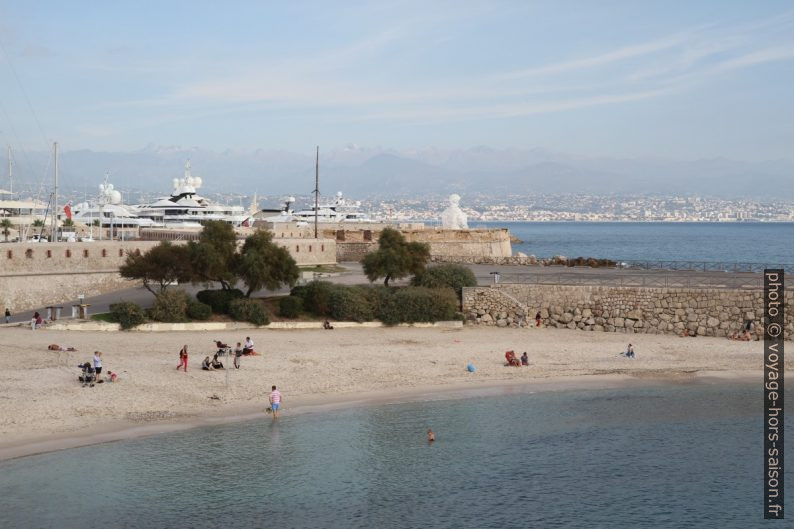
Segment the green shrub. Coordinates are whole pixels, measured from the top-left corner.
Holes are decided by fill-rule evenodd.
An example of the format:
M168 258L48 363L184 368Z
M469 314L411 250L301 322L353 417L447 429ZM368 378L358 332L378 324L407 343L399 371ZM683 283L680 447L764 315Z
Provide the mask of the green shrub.
M413 282L414 286L421 286L431 288L439 288L448 287L453 288L459 299L461 299L462 291L462 287L472 287L477 286L477 281L475 276L471 269L465 266L457 264L442 264L429 267L421 274L414 277Z
M458 303L456 293L450 288L431 289L423 287L405 287L395 291L393 296L387 300L381 307L378 315L380 320L389 325L400 323L429 322L451 320L456 318Z
M279 304L279 313L281 317L290 318L295 318L299 316L303 309L303 298L294 295L290 295L280 299Z
M115 321L119 322L121 329L126 330L133 328L145 322L146 318L144 311L138 304L131 302L122 302L110 305L110 312Z
M252 323L258 326L269 324L269 319L266 311L261 303L252 299L245 298L232 300L229 306L229 315L236 321L244 321Z
M374 319L375 313L373 309L373 305L365 294L363 288L344 286L339 285L330 292L329 305L330 316L336 320L345 321L358 321L356 322L370 321Z
M217 314L230 314L230 302L245 296L239 289L231 289L229 290L221 289L219 290L205 290L199 291L196 295L197 300L210 306L212 311Z
M178 290L168 290L161 293L156 297L154 305L150 312L152 319L162 322L183 322L187 321L187 308L189 300L189 296L184 291Z
M305 285L305 290L303 293L303 303L304 309L316 316L330 316L330 302L331 292L337 287L330 282L314 280Z
M212 315L212 310L210 306L204 303L194 300L189 300L186 313L189 318L195 320L208 320Z
M307 288L305 285L295 285L291 290L289 295L300 298L301 300L305 300Z

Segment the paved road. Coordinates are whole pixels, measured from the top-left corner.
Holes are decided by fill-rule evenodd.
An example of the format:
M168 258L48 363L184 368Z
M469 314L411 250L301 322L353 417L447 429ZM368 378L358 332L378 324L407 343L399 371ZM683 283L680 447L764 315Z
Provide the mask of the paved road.
M552 266L469 265L480 285L493 284L493 272L499 272L501 282L553 284L647 286L735 288L760 286L760 274L689 271L604 269L600 268ZM90 313L95 314L109 311L109 305L121 301L132 301L148 308L153 304L153 295L142 287L117 291L85 299L91 305ZM339 263L347 271L324 279L342 284L368 284L359 262ZM26 311L13 315L12 322L28 322L36 309L45 316L46 310L39 308ZM278 291L258 291L255 295L264 296L288 293L289 289L282 289ZM192 295L206 287L202 286L185 285L184 289ZM60 304L64 307L63 316L71 315L71 307L77 300ZM408 283L404 280L392 283L397 285ZM794 286L794 277L786 283Z

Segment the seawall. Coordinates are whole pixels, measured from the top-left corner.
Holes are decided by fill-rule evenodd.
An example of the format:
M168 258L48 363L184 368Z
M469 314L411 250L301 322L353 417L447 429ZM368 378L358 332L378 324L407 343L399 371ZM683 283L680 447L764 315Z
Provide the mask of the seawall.
M487 287L464 288L462 301L464 314L469 323L507 327L522 324L526 321L533 326L536 313L540 311L543 325L554 327L593 331L682 335L686 329L690 334L702 336L729 336L751 321L754 336L763 337L763 292L757 289L649 288L606 286L584 286L500 284ZM786 310L785 329L787 340L794 336L794 310ZM789 308L794 291L786 290L784 298Z

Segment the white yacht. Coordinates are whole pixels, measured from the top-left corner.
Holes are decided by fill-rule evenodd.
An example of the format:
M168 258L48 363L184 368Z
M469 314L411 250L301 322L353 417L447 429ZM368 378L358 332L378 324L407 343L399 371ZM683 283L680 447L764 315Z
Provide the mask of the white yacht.
M249 222L250 214L241 206L228 206L215 203L197 194L197 189L202 186L202 178L191 176L191 166L188 160L185 165L184 176L180 178L173 178L173 191L170 196L158 198L154 203L129 206L130 211L139 217L151 219L156 225L173 228L179 228L200 227L203 222L214 220L225 221L235 226L239 226Z
M99 186L99 194L96 199L83 202L71 207L71 220L90 226L98 223L102 228L125 227L152 227L157 224L152 219L140 217L132 213L128 209L121 205L121 195L119 191L114 189L113 184L107 183L107 177L105 182Z
M318 222L327 223L338 223L375 222L369 215L360 211L361 201L349 201L343 197L342 193L338 192L332 202L320 203L316 209L316 214L315 216L315 206L292 213L293 219L299 221L313 222L316 217Z

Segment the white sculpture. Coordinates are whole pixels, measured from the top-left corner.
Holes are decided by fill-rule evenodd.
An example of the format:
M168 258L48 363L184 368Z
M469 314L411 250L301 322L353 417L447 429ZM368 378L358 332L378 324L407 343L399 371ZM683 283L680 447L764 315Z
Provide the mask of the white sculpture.
M459 208L460 196L457 194L453 194L449 196L449 206L441 213L441 220L443 228L448 229L468 229L467 218L466 214Z

